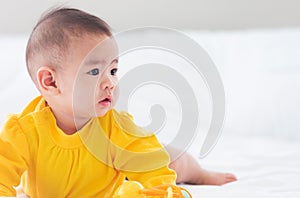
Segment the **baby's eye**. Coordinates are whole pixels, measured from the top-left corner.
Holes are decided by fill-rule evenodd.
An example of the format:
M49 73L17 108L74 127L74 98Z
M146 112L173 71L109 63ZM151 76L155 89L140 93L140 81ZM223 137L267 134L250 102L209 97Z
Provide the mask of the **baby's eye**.
M111 75L115 76L118 70L119 69L115 68L111 70Z
M99 70L100 69L96 68L94 69L93 69L87 72L87 74L92 75L98 75L99 74Z

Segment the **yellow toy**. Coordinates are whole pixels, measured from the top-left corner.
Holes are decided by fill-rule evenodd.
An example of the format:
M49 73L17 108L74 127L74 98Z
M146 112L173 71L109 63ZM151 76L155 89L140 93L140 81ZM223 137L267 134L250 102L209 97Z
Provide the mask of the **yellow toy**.
M114 194L113 198L192 198L191 194L185 189L181 187L173 185L167 184L158 186L151 188L144 188L139 182L133 181L127 181L122 184L122 185L118 187Z

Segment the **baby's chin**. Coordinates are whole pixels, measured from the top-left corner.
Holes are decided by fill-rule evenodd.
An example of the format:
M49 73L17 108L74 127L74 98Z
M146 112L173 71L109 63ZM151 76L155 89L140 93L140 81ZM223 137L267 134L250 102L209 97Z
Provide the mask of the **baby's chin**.
M98 110L97 109L94 116L97 117L103 117L108 111L112 109L112 107L109 107L109 108Z

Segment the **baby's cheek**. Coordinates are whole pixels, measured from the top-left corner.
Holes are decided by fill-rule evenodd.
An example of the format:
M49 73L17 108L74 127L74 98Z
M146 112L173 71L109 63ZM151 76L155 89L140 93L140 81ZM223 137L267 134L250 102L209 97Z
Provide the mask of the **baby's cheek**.
M117 102L118 101L120 92L119 87L116 87L113 92L113 95L112 106L116 106L115 105Z

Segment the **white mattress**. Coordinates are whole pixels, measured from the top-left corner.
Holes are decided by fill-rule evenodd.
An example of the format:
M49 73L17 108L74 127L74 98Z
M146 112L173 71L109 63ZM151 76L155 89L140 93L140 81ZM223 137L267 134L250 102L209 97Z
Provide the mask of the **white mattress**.
M238 178L238 181L221 186L184 186L187 188L193 193L194 197L226 197L230 198L235 197L247 197L251 198L256 197L272 198L295 197L300 197L300 180L299 182L300 172L299 168L300 166L300 151L299 140L295 141L286 140L267 137L245 137L228 134L223 133L222 137L219 141L215 148L206 158L199 160L203 167L214 170L235 173Z
M265 30L214 32L188 31L188 33L208 51L219 70L225 87L227 114L223 132L216 146L209 155L199 161L202 167L213 170L235 173L239 181L222 186L185 186L193 192L194 197L275 197L300 197L300 127L299 123L300 113L300 57L300 29L283 29L281 30ZM18 35L1 35L0 40L0 127L4 122L6 114L21 111L25 104L38 94L26 72L24 56L27 37ZM148 122L147 116L138 119L145 105L150 104L147 98L141 98L137 108L133 108L133 114L137 117L137 121L141 124ZM203 139L203 134L199 134L188 150L196 157L199 153ZM171 124L168 132L172 132L176 118L169 118ZM161 135L162 141L168 141L169 135ZM205 130L204 126L198 130ZM177 114L171 110L171 114Z

